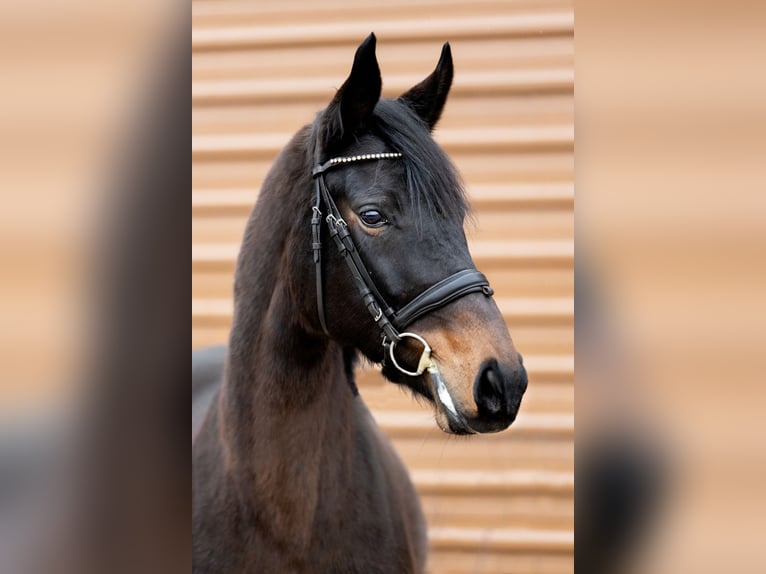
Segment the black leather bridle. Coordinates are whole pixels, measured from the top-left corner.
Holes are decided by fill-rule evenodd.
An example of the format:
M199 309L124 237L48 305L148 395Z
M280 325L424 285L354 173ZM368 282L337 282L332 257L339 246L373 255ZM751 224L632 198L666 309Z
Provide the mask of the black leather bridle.
M493 291L484 275L475 269L467 269L456 272L433 285L418 295L397 311L391 307L377 288L360 256L347 225L327 187L324 176L327 171L354 163L402 158L402 154L397 152L386 152L333 158L323 163L317 161L312 171L315 193L311 222L312 230L312 246L316 271L316 291L319 320L324 332L329 335L324 305L321 232L322 206L326 209L326 220L330 236L346 262L364 303L383 335L384 365L389 357L393 366L406 375L417 376L425 371L430 361L431 348L421 335L402 331L410 324L424 315L470 293L481 292L489 297L493 295ZM416 371L408 371L398 364L394 351L396 344L406 338L415 339L424 346Z

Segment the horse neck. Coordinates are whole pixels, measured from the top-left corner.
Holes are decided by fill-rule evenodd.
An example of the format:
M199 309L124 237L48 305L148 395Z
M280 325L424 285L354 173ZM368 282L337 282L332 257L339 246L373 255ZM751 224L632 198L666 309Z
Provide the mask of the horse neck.
M301 437L295 446L302 452L313 442L321 442L323 430L347 429L353 395L345 370L342 347L333 342L305 331L296 318L296 311L289 298L287 287L277 280L270 296L270 300L259 319L255 317L243 318L239 310L254 310L251 301L236 307L222 392L224 421L231 426L230 445L240 450L239 454L252 456L251 449L265 447L270 452L273 446L284 442L283 447ZM261 466L264 459L254 460Z
M235 312L223 385L219 401L219 418L227 468L241 495L250 498L261 514L277 508L273 515L262 517L272 529L283 530L299 541L301 530L307 537L317 506L321 484L343 484L353 449L354 417L353 396L345 370L342 347L324 337L308 331L300 319L301 314L292 298L288 269L292 267L290 249L298 249L291 242L290 233L278 234L274 230L290 228L296 212L278 196L278 209L270 209L269 191L266 187L250 221L238 266L235 293Z

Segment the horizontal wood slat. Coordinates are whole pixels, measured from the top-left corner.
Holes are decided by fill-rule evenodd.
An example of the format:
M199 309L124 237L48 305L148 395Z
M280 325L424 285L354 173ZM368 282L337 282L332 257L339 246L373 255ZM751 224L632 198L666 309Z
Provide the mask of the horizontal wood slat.
M409 0L389 0L385 3L375 2L350 2L346 0L326 0L319 2L300 0L284 0L278 3L234 0L195 0L191 6L194 27L203 28L207 25L236 25L245 22L261 25L271 25L279 21L294 24L298 22L316 23L323 22L356 21L365 18L390 18L394 13L402 18L422 18L426 10L438 9L440 16L454 15L499 14L503 13L546 9L551 12L569 9L572 4L558 0L477 0L473 3L462 0L418 0L417 4Z
M573 34L574 16L568 11L560 12L520 14L496 16L479 16L448 19L439 18L342 22L262 27L260 26L192 29L192 50L213 49L230 49L242 47L290 46L353 43L358 42L373 30L379 38L389 42L399 40L437 40L445 38L458 39L493 36L505 38L513 36L534 36L562 34Z
M430 528L429 535L430 544L434 548L467 549L477 551L502 551L506 552L527 551L550 552L573 552L574 540L574 534L570 531L514 530L453 528L437 528Z
M192 84L192 102L201 105L269 102L277 99L281 101L304 100L324 102L328 94L340 86L338 77L315 77L311 78L280 78L272 79L197 81ZM486 95L561 92L569 92L573 89L574 77L573 70L566 68L474 72L463 74L451 90L450 98ZM394 75L386 79L385 94L396 95L402 93L422 80L422 75Z
M528 492L535 493L543 493L573 494L574 488L574 475L569 473L538 471L490 471L454 470L447 472L436 470L421 470L412 470L412 478L420 494L461 494L468 493L472 495L509 494L517 495Z

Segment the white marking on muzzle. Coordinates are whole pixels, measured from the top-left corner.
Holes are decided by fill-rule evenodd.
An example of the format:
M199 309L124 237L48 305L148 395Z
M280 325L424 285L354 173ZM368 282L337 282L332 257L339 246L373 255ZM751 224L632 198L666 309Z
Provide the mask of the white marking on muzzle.
M436 381L436 388L438 397L443 406L456 417L459 416L457 412L448 390L439 372L435 362L432 358L427 369L429 373Z

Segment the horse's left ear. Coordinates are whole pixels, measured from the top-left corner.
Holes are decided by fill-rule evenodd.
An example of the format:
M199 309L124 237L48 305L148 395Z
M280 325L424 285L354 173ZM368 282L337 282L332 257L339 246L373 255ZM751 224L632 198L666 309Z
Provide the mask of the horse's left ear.
M404 103L414 110L421 119L428 125L429 129L433 129L440 117L448 95L452 82L454 70L450 46L448 42L443 45L439 61L434 71L424 80L399 97L399 101Z

